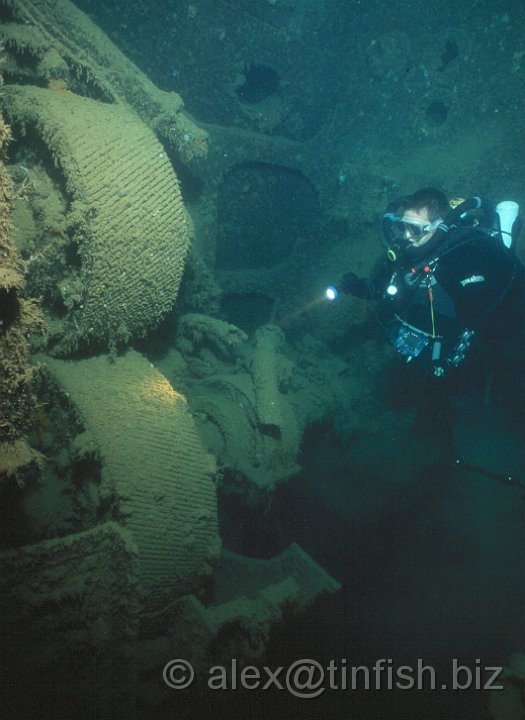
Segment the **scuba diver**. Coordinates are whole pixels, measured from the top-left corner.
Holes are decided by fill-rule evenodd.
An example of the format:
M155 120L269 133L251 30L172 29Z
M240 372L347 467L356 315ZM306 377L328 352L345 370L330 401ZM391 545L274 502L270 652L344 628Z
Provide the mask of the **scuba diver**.
M429 187L390 202L383 216L383 228L387 251L370 278L359 277L351 272L345 275L339 285L327 287L326 298L332 301L341 292L374 301L376 316L389 342L407 361L422 366L432 377L441 378L462 365L476 347L483 352L485 362L493 367L505 356L519 353L522 376L525 331L525 269L514 253L521 223L516 202L501 203L496 209L482 198L474 197L466 200L449 202L442 191Z

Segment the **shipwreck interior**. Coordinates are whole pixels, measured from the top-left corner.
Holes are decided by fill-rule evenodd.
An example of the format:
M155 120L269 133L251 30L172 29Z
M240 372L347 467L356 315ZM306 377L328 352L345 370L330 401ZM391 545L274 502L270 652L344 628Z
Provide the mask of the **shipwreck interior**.
M0 436L2 628L5 672L1 703L9 717L166 718L291 717L517 720L525 713L524 498L523 403L509 377L493 379L481 360L439 386L414 372L385 342L369 302L349 295L328 303L323 292L350 270L366 277L382 254L380 218L391 199L429 185L443 188L450 198L478 195L525 204L524 6L508 0L480 0L459 11L450 0L424 5L334 0L116 0L110 4L93 0L5 0L0 3ZM234 665L285 670L303 657L339 673L308 700L275 684L266 691L232 687ZM388 671L422 662L448 683L454 662L472 670L501 665L501 691L490 693L472 683L465 691L388 688ZM386 664L381 687L347 689L346 666L374 668L381 657ZM190 662L196 677L184 690L166 668L177 658ZM209 689L209 671L217 665L227 667L223 689ZM515 252L525 261L524 237Z

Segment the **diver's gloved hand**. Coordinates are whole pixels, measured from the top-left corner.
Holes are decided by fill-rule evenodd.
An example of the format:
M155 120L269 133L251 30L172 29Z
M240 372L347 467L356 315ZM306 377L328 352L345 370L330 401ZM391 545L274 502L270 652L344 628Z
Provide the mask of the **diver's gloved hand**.
M351 272L344 275L338 287L339 291L347 294L351 294L358 298L369 299L372 297L372 290L370 281L366 278L362 278Z

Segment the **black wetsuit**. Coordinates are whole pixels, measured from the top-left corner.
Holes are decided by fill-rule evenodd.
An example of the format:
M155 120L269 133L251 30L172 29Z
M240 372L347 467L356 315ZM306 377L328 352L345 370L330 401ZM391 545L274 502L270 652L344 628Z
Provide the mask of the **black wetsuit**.
M408 360L423 363L437 375L460 365L471 352L471 346L480 344L490 360L502 353L515 352L511 347L516 341L516 335L524 336L525 302L525 269L513 253L505 248L499 239L477 228L461 228L450 231L426 257L410 258L411 248L403 259L394 263L386 258L369 280L348 275L343 279L342 290L361 297L368 297L377 301L377 316L391 344Z

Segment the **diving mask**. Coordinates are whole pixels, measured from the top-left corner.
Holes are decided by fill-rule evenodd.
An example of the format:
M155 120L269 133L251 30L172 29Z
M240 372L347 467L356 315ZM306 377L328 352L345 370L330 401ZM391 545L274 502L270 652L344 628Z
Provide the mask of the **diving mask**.
M417 247L425 242L427 236L437 229L442 220L440 217L431 222L409 215L397 215L389 213L386 217L388 230L388 238L390 242L390 246L394 248L399 252L407 249L411 247Z
M404 238L409 241L412 245L417 245L421 244L425 237L434 231L442 221L442 218L438 218L432 222L421 220L412 216L403 216L400 220L404 230Z

